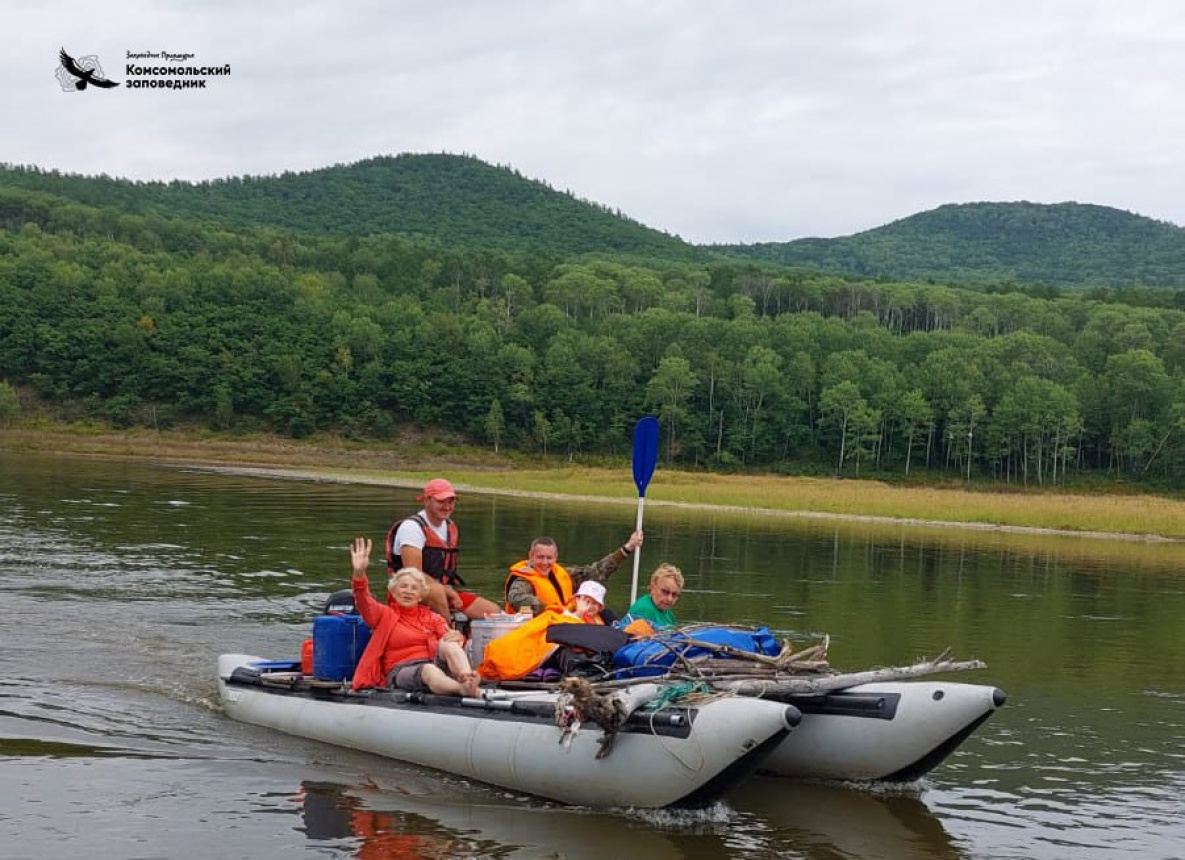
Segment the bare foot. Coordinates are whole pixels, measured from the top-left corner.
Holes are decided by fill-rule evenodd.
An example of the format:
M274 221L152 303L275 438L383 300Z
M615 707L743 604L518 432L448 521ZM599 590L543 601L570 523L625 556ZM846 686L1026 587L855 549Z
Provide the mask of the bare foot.
M477 697L480 692L480 678L476 672L470 672L463 675L458 679L462 690L462 695L469 697Z

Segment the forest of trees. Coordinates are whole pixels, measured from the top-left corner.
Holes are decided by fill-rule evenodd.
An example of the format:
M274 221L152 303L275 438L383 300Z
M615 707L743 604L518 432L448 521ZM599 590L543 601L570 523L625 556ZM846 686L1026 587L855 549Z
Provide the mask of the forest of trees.
M467 155L405 155L380 157L319 170L260 177L233 177L198 183L133 182L104 176L86 177L44 170L0 165L0 186L41 192L121 214L141 215L162 214L172 218L200 219L231 229L277 228L301 234L352 236L395 235L452 248L496 248L510 251L557 252L567 255L595 252L629 254L670 259L707 259L708 252L625 217L621 212L562 193L506 167L495 167Z
M972 285L987 285L1008 282L1069 288L1150 286L1185 287L1185 228L1108 207L1078 203L1038 204L1021 202L949 204L856 235L832 239L805 239L740 246L717 246L717 250L740 256L840 273L911 280L936 280Z
M1174 306L1180 291L1161 289L1076 291L962 288L823 275L756 261L649 259L450 247L387 235L298 234L272 227L232 230L216 223L84 205L35 191L0 188L0 420L20 402L68 418L100 416L120 426L199 424L225 431L276 430L299 438L321 430L382 440L406 423L439 428L492 447L579 457L627 453L634 421L644 413L660 416L664 458L687 466L869 476L946 476L1044 486L1107 478L1178 492L1185 486L1185 311Z

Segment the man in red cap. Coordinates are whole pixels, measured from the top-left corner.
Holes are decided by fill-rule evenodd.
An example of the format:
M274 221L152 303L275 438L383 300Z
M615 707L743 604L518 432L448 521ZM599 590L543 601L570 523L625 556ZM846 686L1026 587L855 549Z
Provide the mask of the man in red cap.
M456 504L456 494L451 482L442 478L435 478L427 482L422 493L416 498L425 505L417 514L392 525L387 537L387 569L391 574L403 567L416 567L430 576L430 591L424 602L451 625L453 611L462 611L469 619L480 619L500 611L496 604L470 591L462 590L466 583L457 572L458 528L451 518Z

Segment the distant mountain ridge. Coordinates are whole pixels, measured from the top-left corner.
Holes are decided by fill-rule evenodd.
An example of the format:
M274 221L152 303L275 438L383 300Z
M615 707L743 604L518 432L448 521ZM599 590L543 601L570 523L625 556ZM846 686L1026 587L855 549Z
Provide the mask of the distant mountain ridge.
M467 155L402 153L308 171L197 182L142 182L105 176L81 176L35 167L0 165L0 188L28 189L119 213L197 219L241 229L266 228L342 236L395 235L450 247L533 252L563 259L592 253L688 262L728 259L810 268L845 276L974 285L1012 283L1072 288L1140 286L1185 288L1185 228L1109 207L1077 203L983 202L945 205L852 236L745 245L695 245L635 221L616 211Z
M732 256L877 278L904 280L935 280L963 283L1011 282L1065 287L1132 286L1185 287L1185 228L1109 207L1071 202L1055 204L977 202L946 205L861 233L834 239L803 239L782 243L711 246L714 251Z
M509 168L493 166L471 156L443 154L404 154L377 157L350 164L270 176L229 178L200 182L144 182L100 176L80 176L35 168L0 166L0 187L11 186L48 193L97 207L111 207L132 215L154 211L167 217L190 217L243 227L269 226L297 232L352 236L390 234L462 247L499 248L561 254L614 253L675 259L704 258L707 253L680 239L647 227L619 213L527 178Z

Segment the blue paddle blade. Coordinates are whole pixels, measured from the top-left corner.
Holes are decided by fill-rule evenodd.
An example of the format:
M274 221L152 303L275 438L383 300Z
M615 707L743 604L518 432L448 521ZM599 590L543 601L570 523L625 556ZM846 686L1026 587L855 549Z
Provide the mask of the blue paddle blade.
M635 428L633 452L633 474L635 483L638 489L639 496L643 496L654 472L658 455L659 425L658 419L653 416L646 416L638 421Z

